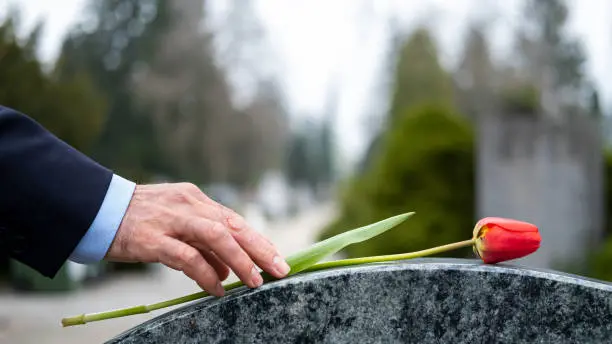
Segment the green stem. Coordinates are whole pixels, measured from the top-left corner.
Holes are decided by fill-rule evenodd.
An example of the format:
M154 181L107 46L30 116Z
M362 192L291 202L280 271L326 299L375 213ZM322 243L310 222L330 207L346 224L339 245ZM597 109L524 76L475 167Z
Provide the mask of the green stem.
M403 260L417 258L436 254L461 248L472 246L475 240L471 239L455 243L440 246L424 250L407 253L390 255L386 255L367 257L339 260L321 263L312 266L304 271L305 272L322 270L336 267L340 267L371 263L378 263L382 262Z
M148 305L142 305L121 309L97 313L83 314L62 319L62 325L65 327L85 324L91 322L140 314L144 314L159 309L173 306L192 301L209 296L211 295L204 291L203 291L176 298ZM237 288L243 285L242 281L238 281L223 286L226 291Z
M62 325L65 327L85 324L91 322L140 314L148 313L152 311L181 304L203 298L209 296L209 293L203 291L181 297L148 305L142 305L121 309L97 313L83 314L62 319ZM331 268L363 264L402 260L417 258L436 254L474 245L475 238L463 241L414 252L409 253L358 258L339 260L321 263L312 266L301 272L306 272L317 271ZM223 286L228 291L244 285L240 280ZM264 273L264 281L269 281L275 279Z
M206 292L200 292L196 293L173 299L152 304L147 307L149 311L157 310L163 308L174 306L179 304L188 302L196 300L211 295ZM243 285L242 281L238 281L223 286L225 291L229 291L230 290L235 289Z

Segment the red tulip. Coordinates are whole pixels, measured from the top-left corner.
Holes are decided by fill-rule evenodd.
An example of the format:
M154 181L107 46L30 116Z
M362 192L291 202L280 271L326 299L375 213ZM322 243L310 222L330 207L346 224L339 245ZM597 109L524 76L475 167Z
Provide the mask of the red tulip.
M474 250L479 257L487 264L491 264L523 257L535 252L540 246L541 238L537 226L530 223L510 219L489 217L479 220L474 229L474 240L475 238Z

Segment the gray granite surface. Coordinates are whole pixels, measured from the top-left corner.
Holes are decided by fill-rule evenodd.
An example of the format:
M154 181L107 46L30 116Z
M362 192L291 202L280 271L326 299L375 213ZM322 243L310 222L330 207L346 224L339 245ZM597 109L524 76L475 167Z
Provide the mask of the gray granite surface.
M126 332L107 342L117 344L154 343L612 343L612 284L549 271L527 269L509 265L484 265L474 260L423 259L395 263L363 266L305 274L267 284L256 290L241 289L221 299L208 298L171 311Z

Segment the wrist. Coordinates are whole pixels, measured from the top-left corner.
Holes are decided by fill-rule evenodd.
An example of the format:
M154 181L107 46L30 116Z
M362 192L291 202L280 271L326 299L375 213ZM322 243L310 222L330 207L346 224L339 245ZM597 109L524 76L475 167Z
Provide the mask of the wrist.
M117 175L113 176L104 199L100 208L90 227L73 252L69 259L72 261L83 264L94 263L104 259L111 244L114 240L126 213L136 187L135 183L127 180Z

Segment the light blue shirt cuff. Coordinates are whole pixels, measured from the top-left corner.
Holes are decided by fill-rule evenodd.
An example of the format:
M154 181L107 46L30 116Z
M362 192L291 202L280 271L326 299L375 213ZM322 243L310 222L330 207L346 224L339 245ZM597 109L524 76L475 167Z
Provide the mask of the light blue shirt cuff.
M84 264L96 263L102 260L105 256L123 219L133 195L136 184L117 175L113 175L107 192L98 213L87 232L69 258L73 262Z

